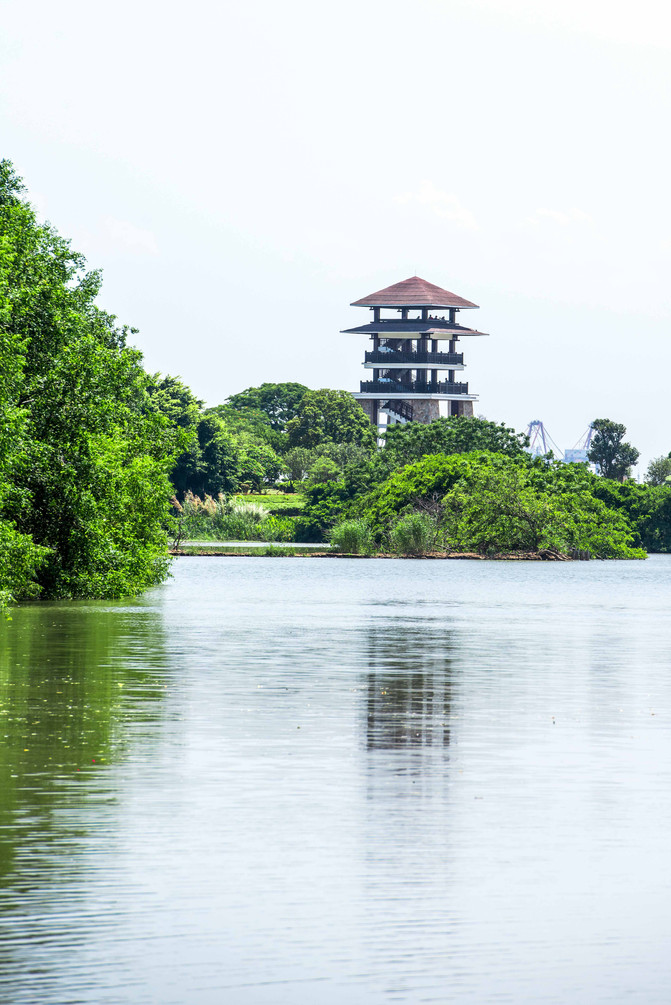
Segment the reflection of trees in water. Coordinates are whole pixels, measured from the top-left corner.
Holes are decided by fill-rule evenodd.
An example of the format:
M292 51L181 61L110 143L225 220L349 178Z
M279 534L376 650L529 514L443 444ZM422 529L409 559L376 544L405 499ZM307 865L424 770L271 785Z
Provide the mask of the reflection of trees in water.
M394 620L372 628L367 638L367 656L370 669L367 675L367 746L369 750L385 750L435 747L444 750L450 743L449 721L451 704L450 638L444 626L428 622Z
M131 610L121 604L30 604L12 611L12 622L0 624L0 705L2 732L0 747L0 880L6 880L29 853L31 866L41 872L40 860L55 862L54 849L68 853L83 835L74 811L93 798L108 801L111 793L105 790L105 766L118 761L126 747L128 722L142 726L159 720L164 692L163 651L162 621L152 610ZM21 884L20 867L14 881Z

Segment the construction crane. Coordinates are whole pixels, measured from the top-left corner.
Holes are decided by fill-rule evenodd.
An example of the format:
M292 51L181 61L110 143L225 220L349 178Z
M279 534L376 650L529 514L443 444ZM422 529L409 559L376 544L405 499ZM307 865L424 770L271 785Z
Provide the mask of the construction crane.
M588 453L594 432L591 422L587 429L576 443L573 448L567 449L564 454L564 460L568 463L589 463Z
M563 453L546 429L542 420L532 420L529 424L527 431L527 435L530 441L528 449L532 456L545 456L552 450L557 458L563 460L564 456Z

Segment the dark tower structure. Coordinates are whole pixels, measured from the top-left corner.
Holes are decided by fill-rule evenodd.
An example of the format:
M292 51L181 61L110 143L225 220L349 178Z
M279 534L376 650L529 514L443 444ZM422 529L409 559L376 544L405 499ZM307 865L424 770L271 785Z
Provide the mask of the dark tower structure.
M393 285L354 302L352 306L368 307L374 315L370 323L345 331L368 335L372 341L372 349L365 352L364 367L372 371L372 379L360 382L360 392L354 395L375 425L380 425L381 414L386 414L388 423L412 421L427 423L443 415L473 415L473 403L478 397L470 393L468 384L455 380L456 373L464 370L463 354L456 351L458 341L465 336L479 336L485 334L457 323L456 316L460 310L477 309L477 305L416 276Z

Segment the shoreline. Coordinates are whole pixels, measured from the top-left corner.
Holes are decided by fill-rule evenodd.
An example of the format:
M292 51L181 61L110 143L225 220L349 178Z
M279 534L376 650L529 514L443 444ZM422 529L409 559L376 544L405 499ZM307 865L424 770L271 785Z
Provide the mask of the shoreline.
M324 558L341 559L347 558L360 559L390 559L508 561L555 561L565 562L590 560L588 555L574 557L547 549L536 552L522 552L485 555L473 552L432 552L420 555L404 555L381 552L368 555L344 553L307 548L298 549L290 546L272 545L272 551L269 555L260 547L244 550L226 549L225 543L208 547L181 548L168 551L171 557L278 557Z

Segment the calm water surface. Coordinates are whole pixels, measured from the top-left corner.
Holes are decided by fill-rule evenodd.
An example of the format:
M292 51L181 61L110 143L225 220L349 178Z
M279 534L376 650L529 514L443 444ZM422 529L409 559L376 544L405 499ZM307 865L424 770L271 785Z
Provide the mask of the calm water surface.
M141 1005L311 1005L353 1003L667 1003L671 998L671 558L628 563L512 563L258 558L181 558L171 582L134 603L29 604L0 626L0 1001L9 1005Z

